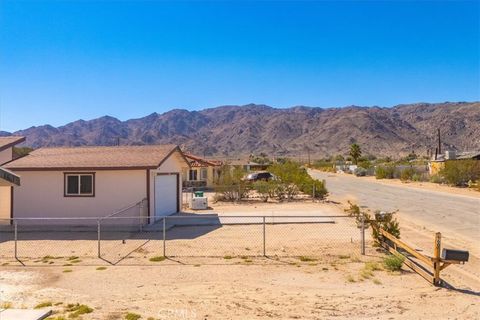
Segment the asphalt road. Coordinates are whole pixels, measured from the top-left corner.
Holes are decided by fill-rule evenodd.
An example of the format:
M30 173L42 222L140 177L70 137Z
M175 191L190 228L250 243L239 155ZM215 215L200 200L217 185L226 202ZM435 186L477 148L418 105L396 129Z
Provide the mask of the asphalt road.
M452 194L441 191L425 190L404 185L389 185L360 177L356 177L349 175L337 175L311 170L310 173L314 178L326 180L326 184L333 200L345 200L349 199L362 206L367 206L369 209L387 211L399 209L399 215L404 218L409 218L431 230L438 231L453 236L457 236L476 245L478 250L480 246L480 197Z

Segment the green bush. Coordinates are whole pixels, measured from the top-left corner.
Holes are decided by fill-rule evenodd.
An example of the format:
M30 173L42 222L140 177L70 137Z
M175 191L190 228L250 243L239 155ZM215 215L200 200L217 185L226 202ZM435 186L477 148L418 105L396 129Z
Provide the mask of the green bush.
M439 175L432 175L429 180L430 182L439 184L444 182L444 179Z
M451 185L458 186L466 186L468 183L468 181L474 181L480 178L480 160L475 160L471 159L469 160L450 160L445 162L445 166L440 170L439 175L444 178L447 183Z
M416 173L415 169L414 169L411 167L410 167L402 170L400 174L400 179L403 181L412 181L413 179L413 177Z
M256 190L259 195L264 202L267 202L270 196L274 195L274 186L270 182L264 181L256 181L253 185L253 189Z
M395 174L395 167L390 165L386 165L388 166L377 166L375 171L375 175L376 179L393 179Z
M227 164L221 167L219 177L216 182L215 187L217 194L218 194L216 198L226 201L234 201L239 200L246 197L250 189L249 185L243 180L246 172L240 168L236 167L234 168Z
M300 166L299 164L292 161L287 161L284 163L277 163L270 166L269 171L279 178L276 188L281 190L281 193L277 192L279 194L283 194L288 200L292 199L300 192L307 194L312 195L316 198L321 199L325 197L328 193L325 185L325 181L320 181L312 178L305 169ZM314 186L315 188L315 194L313 195Z
M392 254L385 257L383 261L386 269L390 271L400 271L403 263L405 259L403 256L395 254Z
M375 213L375 219L371 221L372 227L372 236L376 244L380 244L382 240L382 235L378 233L380 228L386 231L391 234L397 238L400 238L400 230L399 223L394 216L398 211L388 212L381 212L377 210Z
M371 161L370 161L366 159L364 160L359 161L358 166L359 168L368 169L372 167L372 165Z

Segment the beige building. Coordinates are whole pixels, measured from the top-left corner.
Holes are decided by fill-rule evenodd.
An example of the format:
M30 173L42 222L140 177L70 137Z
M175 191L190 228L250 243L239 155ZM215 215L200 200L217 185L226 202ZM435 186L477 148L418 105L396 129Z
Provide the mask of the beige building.
M13 218L25 218L29 217L44 218L77 217L90 218L105 217L140 202L144 204L132 212L125 211L121 215L131 217L138 217L147 223L152 223L164 216L173 214L181 210L182 171L190 166L180 149L174 145L155 145L151 146L80 147L64 148L43 148L33 151L28 155L7 164L7 169L21 176L21 186L13 188L13 201L11 209Z
M183 181L185 187L205 187L210 188L214 186L219 176L222 163L221 161L213 160L208 160L189 154L185 154L186 159L190 162L190 168L185 168L183 174Z

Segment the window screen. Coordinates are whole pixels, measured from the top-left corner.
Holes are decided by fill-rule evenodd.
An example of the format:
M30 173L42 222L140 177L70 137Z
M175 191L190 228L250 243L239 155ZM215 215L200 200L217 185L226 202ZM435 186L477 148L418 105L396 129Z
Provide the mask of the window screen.
M65 195L70 196L93 196L94 190L94 174L66 174L65 184L66 182L65 191Z
M92 194L93 192L93 176L91 175L81 175L80 178L80 194Z
M79 176L75 175L70 175L68 176L67 177L67 194L78 194L79 192Z

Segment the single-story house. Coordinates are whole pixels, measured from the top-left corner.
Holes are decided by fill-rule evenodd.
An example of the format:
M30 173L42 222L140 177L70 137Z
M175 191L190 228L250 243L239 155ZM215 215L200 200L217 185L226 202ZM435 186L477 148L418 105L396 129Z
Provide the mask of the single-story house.
M190 164L190 168L185 168L183 174L182 173L184 187L205 187L209 188L214 186L220 174L220 170L222 165L222 161L214 160L208 160L200 158L200 157L185 153L186 158Z
M249 160L239 159L232 159L234 160L229 160L227 161L228 165L235 167L240 168L245 171L249 172L252 171L263 171L268 169L269 164L263 164L254 162Z
M21 158L15 160L5 165L8 170L21 176L21 185L12 189L10 212L10 216L14 218L34 217L38 218L83 217L105 217L121 209L142 201L146 202L143 210L137 210L123 215L145 217L144 221L152 223L164 216L173 214L181 210L182 171L190 165L178 145L149 145L147 146L108 146L40 148Z
M469 159L476 160L480 160L480 151L457 152L453 151L446 151L445 153L434 156L428 165L430 175L435 175L439 173L445 166L445 161L456 160L465 160Z

